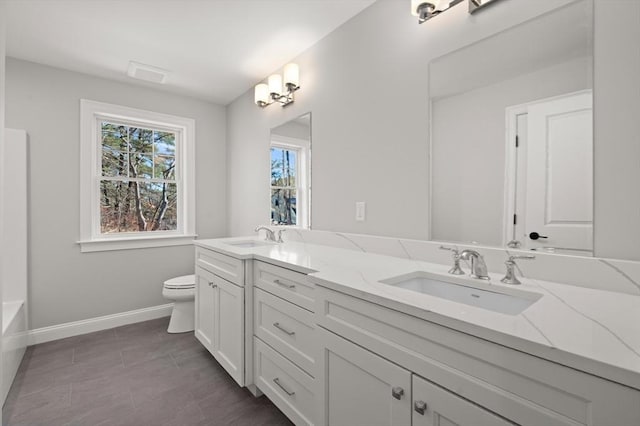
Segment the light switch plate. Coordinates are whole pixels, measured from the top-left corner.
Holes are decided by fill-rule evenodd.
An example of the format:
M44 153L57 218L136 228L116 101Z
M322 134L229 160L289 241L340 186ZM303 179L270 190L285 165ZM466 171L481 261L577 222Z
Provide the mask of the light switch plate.
M365 217L366 203L364 202L356 202L356 209L355 220L360 222L365 221Z

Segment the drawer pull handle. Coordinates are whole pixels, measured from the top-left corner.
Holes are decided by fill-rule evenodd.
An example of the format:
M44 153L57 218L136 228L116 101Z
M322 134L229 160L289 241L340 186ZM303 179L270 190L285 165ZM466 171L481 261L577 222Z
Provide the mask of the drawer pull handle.
M295 288L295 285L291 284L287 284L280 281L281 280L276 279L275 281L274 279L274 283L284 287L292 289L293 288Z
M422 415L424 415L427 409L427 405L424 401L420 400L419 401L415 401L414 406L414 410L418 413Z
M274 322L276 323L273 323L273 326L282 331L288 335L291 336L295 335L295 332L293 331L288 330L280 325L278 322Z
M215 282L210 282L208 283L212 288L216 288L218 286L213 283Z
M273 379L273 382L281 388L288 396L292 396L295 395L295 392L290 391L280 383L279 378L278 379L277 377Z
M395 399L400 400L404 394L404 389L400 387L393 387L392 390L392 395Z

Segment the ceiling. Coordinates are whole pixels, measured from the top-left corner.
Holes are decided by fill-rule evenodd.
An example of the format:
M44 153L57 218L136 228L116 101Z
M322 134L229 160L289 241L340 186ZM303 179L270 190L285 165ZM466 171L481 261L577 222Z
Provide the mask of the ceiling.
M8 0L7 56L70 70L193 96L219 104L226 105L361 11L376 0ZM169 70L167 84L159 85L130 78L125 74L130 60ZM305 69L300 70L302 81Z

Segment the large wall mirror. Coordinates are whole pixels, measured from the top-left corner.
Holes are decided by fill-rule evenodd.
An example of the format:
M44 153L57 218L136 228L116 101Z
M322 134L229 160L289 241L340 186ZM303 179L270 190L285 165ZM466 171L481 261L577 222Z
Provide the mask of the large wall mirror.
M271 129L270 136L270 168L271 224L275 225L294 226L310 229L311 225L311 113L307 113L276 127Z
M593 0L580 0L434 60L429 67L429 87L431 110L431 238L435 240L529 249L553 253L593 255L593 180L592 93L593 71Z

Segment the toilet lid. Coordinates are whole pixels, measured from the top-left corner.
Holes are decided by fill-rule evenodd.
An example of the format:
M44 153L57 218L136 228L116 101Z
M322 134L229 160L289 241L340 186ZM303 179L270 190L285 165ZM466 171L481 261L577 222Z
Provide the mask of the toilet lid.
M193 289L195 288L195 285L169 285L165 284L164 287L166 289L184 290Z
M164 287L167 288L179 289L194 288L195 286L195 275L184 275L186 276L181 276L170 279L164 282Z

